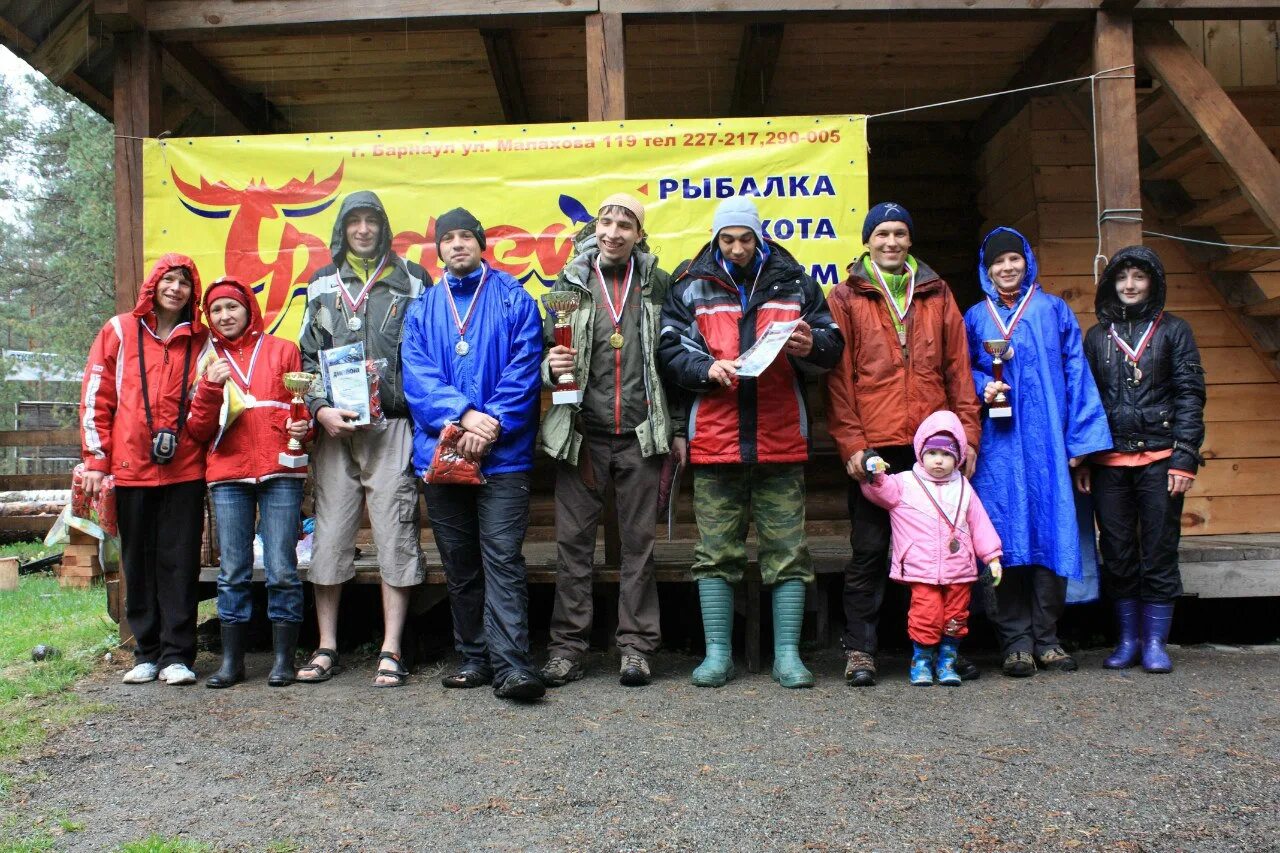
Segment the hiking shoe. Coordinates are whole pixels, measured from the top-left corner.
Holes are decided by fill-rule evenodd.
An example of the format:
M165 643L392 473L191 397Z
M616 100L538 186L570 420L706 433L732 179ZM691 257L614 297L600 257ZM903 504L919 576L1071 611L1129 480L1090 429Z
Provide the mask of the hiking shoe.
M137 664L123 676L122 682L126 684L141 684L151 682L157 680L158 668L154 662L145 662Z
M981 676L981 670L974 662L961 655L957 655L954 665L954 669L962 681L978 680Z
M1078 663L1060 646L1056 646L1040 654L1037 659L1039 665L1042 669L1063 672L1069 672L1078 670Z
M172 686L188 685L195 683L197 678L195 672L182 663L172 663L159 672L158 678Z
M859 650L848 650L846 654L845 680L850 686L875 686L877 673L875 658L870 654Z
M584 670L579 662L562 657L552 656L538 673L539 678L546 687L558 687L570 682L582 679L584 675Z
M514 671L505 678L501 684L493 688L494 695L498 698L524 702L534 701L545 696L546 688L542 681L532 673L520 671Z
M634 652L627 652L622 655L619 680L622 685L632 687L649 685L651 679L651 671L647 660L644 655Z
M1009 654L1003 661L1002 670L1006 676L1015 677L1026 677L1033 676L1036 671L1036 664L1034 658L1030 652L1020 651Z

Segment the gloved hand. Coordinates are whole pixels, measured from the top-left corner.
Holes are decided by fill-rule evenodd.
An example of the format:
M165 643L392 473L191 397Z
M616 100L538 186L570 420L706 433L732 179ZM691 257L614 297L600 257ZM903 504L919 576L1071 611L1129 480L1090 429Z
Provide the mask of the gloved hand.
M867 482L873 484L877 476L890 470L890 465L873 449L868 449L863 456L863 467L867 474Z

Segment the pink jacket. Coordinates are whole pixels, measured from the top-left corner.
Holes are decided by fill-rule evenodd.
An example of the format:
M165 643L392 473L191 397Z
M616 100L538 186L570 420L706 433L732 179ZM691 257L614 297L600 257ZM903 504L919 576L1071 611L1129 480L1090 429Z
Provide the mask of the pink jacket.
M892 557L890 577L899 582L944 585L973 582L979 574L976 558L984 564L1002 554L1001 542L979 498L958 468L947 481L934 481L917 462L912 471L879 475L874 485L864 483L861 488L868 499L889 511L892 534ZM962 460L969 444L958 416L949 411L938 411L927 417L917 430L913 442L917 457L921 457L923 443L927 438L940 432L949 432L961 447ZM954 554L949 548L953 532L930 499L930 493L951 520L956 520L955 537L961 546Z

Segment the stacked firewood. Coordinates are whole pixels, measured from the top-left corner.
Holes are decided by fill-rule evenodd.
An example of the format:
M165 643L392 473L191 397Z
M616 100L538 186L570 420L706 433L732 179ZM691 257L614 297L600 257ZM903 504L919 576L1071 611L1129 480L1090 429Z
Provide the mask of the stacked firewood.
M61 565L54 571L61 587L86 588L91 587L95 580L102 577L103 571L99 556L99 540L72 527L69 531L70 542L64 547Z

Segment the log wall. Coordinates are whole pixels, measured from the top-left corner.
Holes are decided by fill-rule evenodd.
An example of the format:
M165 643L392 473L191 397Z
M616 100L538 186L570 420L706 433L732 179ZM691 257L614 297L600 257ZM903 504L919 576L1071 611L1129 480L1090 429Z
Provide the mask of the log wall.
M1183 534L1231 534L1280 532L1280 452L1269 438L1280 433L1280 383L1209 281L1207 269L1193 261L1181 243L1148 237L1145 242L1160 254L1168 273L1167 308L1191 322L1203 357L1208 385L1206 456L1210 459L1187 498L1183 521ZM1092 264L1097 238L1091 130L1081 126L1079 103L1055 96L1036 98L978 153L978 206L983 217L983 233L997 225L1008 225L1022 231L1037 249L1042 283L1049 292L1068 300L1085 330L1095 322L1092 311L1094 290ZM1236 103L1268 142L1280 140L1280 111L1271 92L1264 99L1241 94ZM1193 197L1210 198L1235 186L1219 164L1209 163L1184 177L1183 185ZM1148 133L1146 138L1163 154L1190 139L1195 132L1178 117ZM1247 238L1248 217L1241 216L1238 225L1228 220L1217 228L1229 240ZM1280 294L1280 271L1254 275L1274 295ZM1156 221L1156 213L1148 208L1143 215L1148 224ZM1082 117L1089 120L1087 100Z

